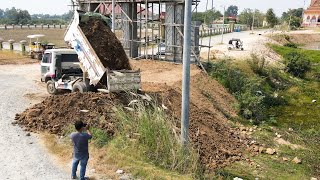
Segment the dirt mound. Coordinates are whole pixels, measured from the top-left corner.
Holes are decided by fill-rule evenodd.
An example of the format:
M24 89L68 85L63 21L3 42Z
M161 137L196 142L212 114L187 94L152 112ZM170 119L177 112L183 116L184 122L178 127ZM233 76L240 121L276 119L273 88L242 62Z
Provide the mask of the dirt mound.
M248 140L242 137L240 141L240 133L235 129L231 128L231 124L229 123L228 118L236 116L236 111L232 108L236 100L216 81L201 73L196 73L191 78L190 119L190 139L200 156L200 160L207 168L212 169L219 167L223 167L233 162L242 158L242 153L248 144ZM125 95L109 95L97 93L87 93L81 94L74 93L65 95L48 97L42 102L28 109L24 112L17 116L18 124L25 126L27 130L38 131L47 131L57 134L61 134L64 127L78 119L84 119L92 124L105 130L112 136L114 133L114 124L115 120L114 113L112 109L115 105L128 104ZM158 97L158 101L168 108L168 114L174 117L177 129L180 129L181 100L181 82L177 82L170 86L164 83L152 82L143 82L142 87L145 92L151 95ZM89 112L80 114L80 110L88 110ZM180 67L173 67L175 69Z
M113 124L114 116L112 109L116 103L120 103L123 99L119 96L113 95L113 97L105 94L97 93L86 93L82 94L78 93L70 93L72 94L52 96L48 97L43 101L26 110L22 113L16 115L16 119L19 125L25 126L26 130L33 131L48 131L48 132L61 135L63 133L63 129L69 124L74 122L79 119L84 120L94 126L99 127L107 131L112 136L114 132Z
M121 43L117 38L115 34L111 31L110 27L102 20L98 18L94 17L90 17L89 21L85 23L79 23L82 30L104 66L112 70L121 70L125 69L127 70L131 70L131 66L130 66L128 57L127 57L125 52Z

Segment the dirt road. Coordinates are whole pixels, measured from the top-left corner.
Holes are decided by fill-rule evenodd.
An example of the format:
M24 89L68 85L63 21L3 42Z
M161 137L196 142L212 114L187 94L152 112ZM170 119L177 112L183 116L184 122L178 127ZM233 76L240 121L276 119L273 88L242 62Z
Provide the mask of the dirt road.
M266 36L271 31L266 30L256 30L252 35L252 31L235 32L226 34L224 34L223 40L223 44L221 44L222 37L219 35L210 37L200 38L200 45L212 46L211 50L216 58L221 58L230 57L236 59L245 59L250 57L251 53L260 54L269 56L270 60L277 60L280 58L275 54L273 53L264 45L273 41ZM228 51L228 41L233 38L237 38L243 41L244 51L236 50ZM203 58L207 58L208 51L209 49L205 47L201 49L201 55Z
M35 80L39 80L39 64L31 64L27 65L0 65L0 82L1 86L0 93L0 155L1 159L0 168L0 175L1 179L24 180L54 180L69 179L68 173L58 167L55 166L53 161L41 146L40 141L37 135L31 134L31 136L26 136L27 132L23 131L20 127L11 125L14 119L15 114L21 112L32 103L35 103L40 100L34 98L33 94L46 93L40 90L41 86L36 85Z

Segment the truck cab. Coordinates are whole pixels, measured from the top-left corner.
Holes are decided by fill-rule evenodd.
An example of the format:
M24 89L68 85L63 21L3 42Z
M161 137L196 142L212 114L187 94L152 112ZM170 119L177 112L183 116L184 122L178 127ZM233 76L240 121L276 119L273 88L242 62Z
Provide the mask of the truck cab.
M72 82L70 85L70 82L78 80L82 78L83 73L79 64L78 56L74 49L51 49L45 51L43 57L41 61L41 81L47 83L47 89L50 94L56 94L59 89L68 89L72 91Z

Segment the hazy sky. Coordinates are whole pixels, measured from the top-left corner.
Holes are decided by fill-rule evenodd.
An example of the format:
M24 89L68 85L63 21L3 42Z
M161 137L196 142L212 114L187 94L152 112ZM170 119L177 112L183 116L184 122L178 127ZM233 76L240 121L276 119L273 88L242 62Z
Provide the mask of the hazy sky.
M278 16L281 16L282 12L290 8L298 8L303 7L305 1L307 7L311 0L213 0L208 0L209 4L208 8L212 8L212 1L213 1L215 8L222 11L222 6L237 5L241 11L245 8L258 9L264 12L269 8L273 8ZM62 14L66 12L71 9L69 5L71 0L0 0L0 9L3 9L11 7L15 7L28 10L32 14L39 13L58 14ZM206 0L200 0L201 2L199 7L199 11L204 11L206 8Z

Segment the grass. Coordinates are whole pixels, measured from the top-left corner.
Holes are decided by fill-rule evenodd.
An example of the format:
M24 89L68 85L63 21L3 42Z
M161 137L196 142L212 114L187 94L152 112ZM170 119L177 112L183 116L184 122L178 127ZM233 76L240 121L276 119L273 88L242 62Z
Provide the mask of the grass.
M26 64L35 63L39 61L33 60L27 57L20 54L9 51L4 51L0 50L0 65L11 64Z
M269 44L272 49L283 57L288 53L299 52L312 61L312 68L305 78L297 78L285 72L283 67L271 68L267 66L251 67L260 63L248 63L244 61L240 62L230 63L227 67L222 66L215 71L218 75L212 77L216 78L230 90L240 83L242 77L248 77L263 78L262 89L270 94L277 94L285 103L269 106L266 112L269 118L264 119L259 126L262 130L254 133L252 137L259 142L264 144L268 147L277 148L277 156L263 155L254 156L248 155L246 156L256 164L251 166L245 161L237 162L230 166L216 171L218 177L225 179L231 179L234 177L241 177L245 179L253 179L258 176L261 179L310 179L310 177L320 177L320 153L319 149L320 145L320 120L319 102L311 103L314 99L318 101L318 97L320 97L320 80L313 75L319 73L320 51L299 49ZM295 144L301 145L304 149L293 149L286 145L279 145L273 140L276 132L281 134L284 139ZM302 164L295 164L291 162L294 157L302 158ZM237 76L233 76L235 73L225 70L233 67L237 70ZM283 161L282 157L290 158L289 161ZM290 127L294 131L288 131ZM238 87L247 87L244 85ZM234 78L228 79L232 76ZM280 84L284 85L278 86Z
M16 29L12 30L0 30L0 37L4 39L4 41L11 39L15 40L15 42L19 42L22 40L27 40L29 43L29 39L27 37L28 35L37 34L43 34L46 36L40 39L40 41L44 42L53 43L58 47L66 47L66 45L64 41L64 37L65 29L19 29Z

